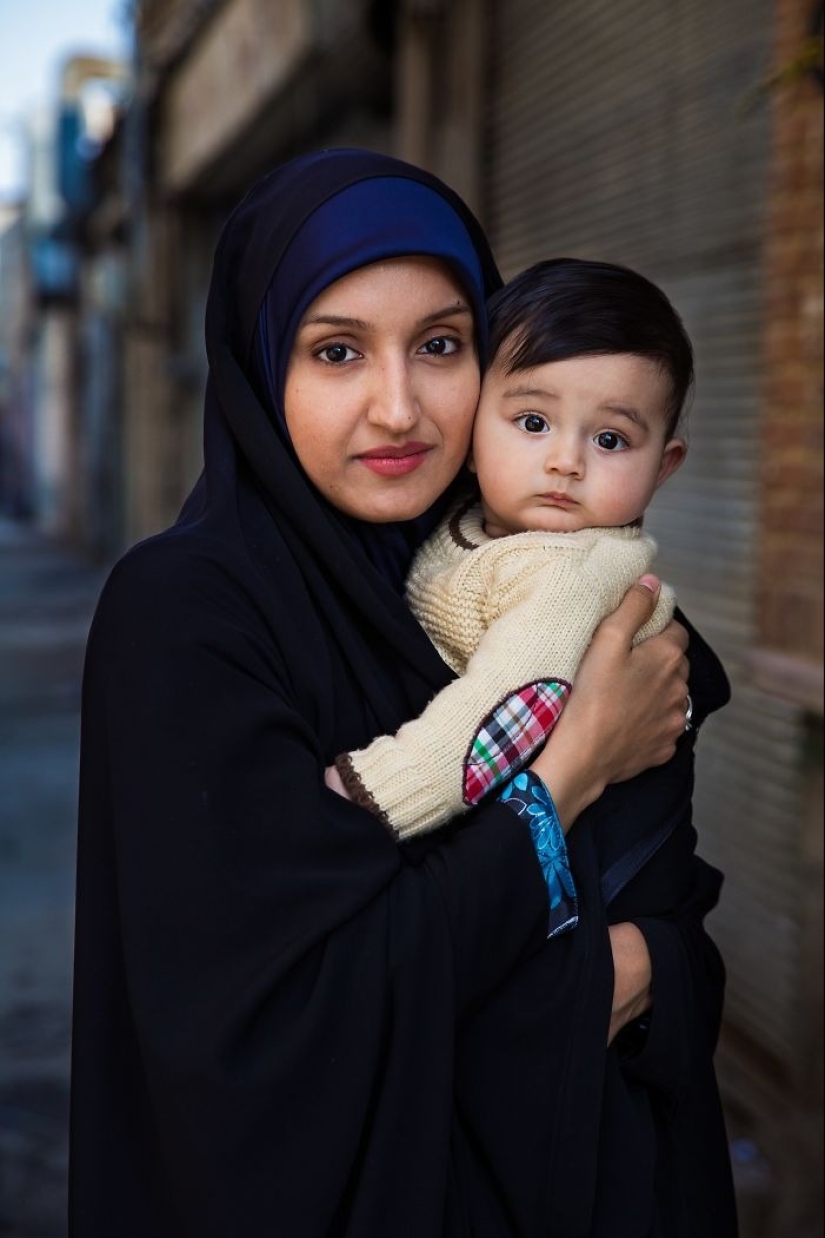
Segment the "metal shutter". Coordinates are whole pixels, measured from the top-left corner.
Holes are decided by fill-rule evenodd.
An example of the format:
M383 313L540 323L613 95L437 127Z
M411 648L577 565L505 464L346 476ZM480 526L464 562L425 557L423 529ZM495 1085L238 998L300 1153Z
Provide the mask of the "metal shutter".
M682 605L724 658L734 686L734 704L709 722L700 739L696 813L703 854L728 874L723 902L712 923L729 968L728 1018L778 1061L788 1063L797 1048L796 1000L802 928L795 908L801 875L797 762L802 740L800 712L749 687L744 655L755 644L756 544L759 528L761 298L760 262L770 134L766 107L746 108L747 95L769 70L772 44L772 5L765 0L627 0L619 6L603 0L512 0L492 7L484 216L505 276L543 257L566 255L614 260L636 267L663 286L680 309L697 348L698 386L690 423L691 451L685 468L661 490L648 525L661 544L660 571L676 584Z

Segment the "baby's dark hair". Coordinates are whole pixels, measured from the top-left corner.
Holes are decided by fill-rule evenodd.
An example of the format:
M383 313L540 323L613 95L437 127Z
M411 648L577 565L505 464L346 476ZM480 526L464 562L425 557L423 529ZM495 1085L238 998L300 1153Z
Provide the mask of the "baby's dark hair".
M676 430L694 381L693 347L679 315L661 289L640 274L615 264L566 258L538 262L512 279L489 299L490 365L497 363L508 374L557 361L586 356L627 353L651 359L670 376L672 392L667 409L669 438Z

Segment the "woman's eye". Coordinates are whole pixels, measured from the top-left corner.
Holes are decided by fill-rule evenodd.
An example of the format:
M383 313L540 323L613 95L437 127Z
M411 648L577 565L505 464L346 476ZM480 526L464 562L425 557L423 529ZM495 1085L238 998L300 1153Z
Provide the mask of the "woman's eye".
M453 354L459 349L459 341L452 337L438 336L430 339L424 344L421 351L433 356L444 356Z
M611 452L624 449L628 446L626 439L616 432L610 431L605 431L598 434L595 439L597 446L604 450Z
M545 418L538 414L532 413L522 415L516 419L516 423L529 434L541 434L549 432L549 426Z
M333 343L318 350L316 354L321 360L328 364L335 365L351 360L359 355L354 349L342 343Z

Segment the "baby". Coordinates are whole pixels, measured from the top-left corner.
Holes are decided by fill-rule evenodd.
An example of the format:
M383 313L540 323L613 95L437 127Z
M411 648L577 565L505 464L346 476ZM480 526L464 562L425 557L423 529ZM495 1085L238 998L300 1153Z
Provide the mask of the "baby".
M653 493L683 462L688 447L677 431L693 377L692 347L679 317L661 290L635 272L609 264L563 259L540 263L519 275L490 301L490 364L482 389L469 462L480 491L455 508L416 556L407 584L408 601L444 659L462 677L438 695L421 717L403 726L395 737L379 737L364 750L339 756L335 766L350 797L380 815L400 838L434 828L471 807L521 769L546 739L570 691L579 664L599 622L618 605L630 585L651 567L656 547L640 526ZM673 615L673 592L664 585L653 618L636 636L637 641L661 631Z
M482 386L469 463L479 488L455 507L417 554L407 581L408 602L444 659L460 676L437 695L419 718L361 750L340 755L327 774L327 784L378 815L400 840L435 829L507 783L505 795L516 789L517 775L548 737L572 688L578 666L599 622L617 607L630 585L650 568L657 547L640 526L653 493L682 465L688 446L677 432L693 377L693 350L680 319L661 290L637 273L609 264L563 259L536 264L490 299L490 365ZM691 674L685 734L671 762L608 789L584 815L599 827L592 831L602 874L602 894L612 922L638 915L668 914L679 901L695 842L691 813L695 729L707 714L727 703L729 689L723 669L707 643L680 617L690 633ZM637 642L664 629L674 613L673 592L663 585L654 615L635 637ZM575 923L575 894L563 865L555 875L545 874L570 913L563 926ZM619 897L636 877L629 899Z

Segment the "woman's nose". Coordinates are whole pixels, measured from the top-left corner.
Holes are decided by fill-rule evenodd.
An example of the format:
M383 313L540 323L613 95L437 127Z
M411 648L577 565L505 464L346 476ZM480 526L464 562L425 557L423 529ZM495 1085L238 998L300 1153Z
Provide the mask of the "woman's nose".
M368 418L371 423L396 433L403 433L416 424L420 415L419 403L407 365L401 361L393 361L378 368L369 406Z

